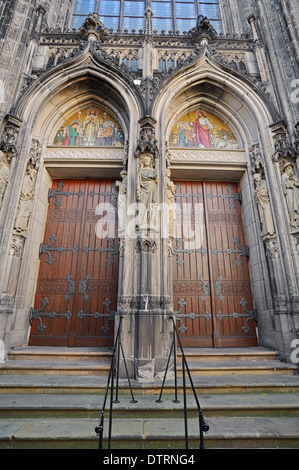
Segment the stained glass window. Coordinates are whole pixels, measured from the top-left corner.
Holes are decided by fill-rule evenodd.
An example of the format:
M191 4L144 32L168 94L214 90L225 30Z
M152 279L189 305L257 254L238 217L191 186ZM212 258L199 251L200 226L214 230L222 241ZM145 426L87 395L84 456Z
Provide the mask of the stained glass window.
M218 33L222 32L222 28L221 15L219 5L219 0L207 0L203 1L199 0L76 0L72 23L72 28L78 29L86 17L92 12L98 12L102 23L109 29L116 31L121 30L144 30L144 12L149 6L153 12L152 22L153 30L160 32L163 30L168 33L169 30L182 32L191 30L196 24L197 17L201 14L207 17Z

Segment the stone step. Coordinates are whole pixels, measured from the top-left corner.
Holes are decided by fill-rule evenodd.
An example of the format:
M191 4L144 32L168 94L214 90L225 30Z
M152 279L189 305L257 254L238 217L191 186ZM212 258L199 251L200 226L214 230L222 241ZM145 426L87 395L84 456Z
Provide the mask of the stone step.
M73 360L69 361L63 360L28 360L24 359L19 360L15 359L13 360L9 360L0 365L0 375L52 375L56 376L65 375L89 375L108 376L110 368L110 363L107 361L93 360L83 361L79 360L75 361Z
M259 347L252 347L250 348L218 348L220 349L212 348L184 348L184 354L188 363L190 362L203 361L218 361L216 362L225 361L248 361L260 360L258 361L267 360L277 360L278 356L277 352L265 348ZM177 355L179 361L181 360L182 354L180 348L178 348Z
M1 399L0 412L1 420L5 418L21 419L30 417L30 419L61 418L99 418L103 404L103 395L76 395L44 394L37 395L21 394L2 394ZM299 417L299 393L287 394L245 394L233 395L226 394L197 396L205 418L228 416L233 417L272 416ZM156 419L183 418L183 396L178 394L179 403L174 403L174 395L162 395L162 402L156 403L160 395L143 395L133 394L138 403L131 403L131 397L119 395L119 403L113 403L113 418L124 419L130 418L135 419L145 418ZM187 398L188 418L198 418L198 411L194 397L189 395ZM106 405L105 416L109 417L110 395L108 395Z
M187 361L190 372L192 376L207 375L217 375L221 376L225 375L246 374L255 375L268 374L272 375L275 371L276 374L286 374L295 375L298 373L298 369L296 365L275 360L245 360L247 361L238 360L232 361L227 360L223 361ZM181 376L182 374L182 366L179 362L177 368Z
M84 360L92 361L97 360L104 361L106 360L110 362L112 357L112 348L78 347L59 347L26 346L12 349L8 353L8 360L52 360L56 361L60 360L65 361L86 361ZM253 347L251 348L222 348L218 349L212 348L185 348L184 353L187 361L221 361L272 360L277 360L277 352L260 347ZM182 355L178 347L178 360L180 360Z
M39 360L15 359L6 361L5 363L0 365L0 375L53 375L57 376L66 375L89 375L108 376L110 365L109 361L95 360L82 361L80 360L75 361L59 360ZM192 376L215 375L223 376L224 375L247 374L252 375L271 374L284 374L292 375L297 374L298 370L297 366L293 364L281 362L277 360L233 361L213 361L190 361L188 364ZM180 376L182 373L182 366L179 361L177 370Z
M218 449L227 449L282 448L286 449L299 448L299 417L222 417L209 419L210 432L204 436L205 448ZM91 419L62 419L2 419L0 431L0 448L13 449L27 448L34 449L98 449L98 439L94 430L99 420ZM114 419L112 427L112 449L162 449L166 450L177 449L185 449L184 426L183 419L170 418L166 420L156 419ZM198 449L199 445L198 430L198 419L189 419L188 423L189 449ZM107 422L104 431L104 448L107 444L106 440L108 429Z
M86 347L82 348L78 347L57 347L26 346L12 349L8 353L8 360L24 360L67 361L107 361L111 362L112 356L112 348L104 348Z
M37 375L2 375L0 381L0 394L22 393L33 394L52 394L56 393L61 394L104 394L107 383L107 377L94 375L79 376L55 375ZM237 374L226 376L195 376L193 380L196 391L199 395L221 394L230 393L236 394L249 393L294 393L299 392L299 375L241 375ZM161 388L162 380L149 383L141 383L134 381L131 382L135 393L142 395L159 395ZM119 387L119 393L122 395L128 395L130 391L127 380L120 380ZM164 390L165 394L174 394L174 380L166 380ZM182 391L182 378L178 378L178 388L180 394ZM188 378L186 381L187 389L187 393L192 393Z

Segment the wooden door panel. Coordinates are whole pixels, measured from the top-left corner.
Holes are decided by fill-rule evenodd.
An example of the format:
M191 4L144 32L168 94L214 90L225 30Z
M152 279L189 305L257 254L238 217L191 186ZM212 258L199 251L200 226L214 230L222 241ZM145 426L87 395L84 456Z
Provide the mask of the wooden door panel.
M104 346L109 346L113 344L114 323L110 312L116 311L118 268L118 255L116 209L116 200L114 196L107 196L107 194L115 194L111 181L94 180L89 182L88 196L86 205L84 229L82 235L82 249L79 262L78 277L80 287L80 292L77 298L77 314L74 320L73 329L76 333L76 345L90 345L95 342Z
M116 206L116 193L111 181L97 180L63 180L63 187L57 179L53 184L53 190L49 202L49 207L41 258L34 310L36 318L32 323L30 345L97 346L109 346L113 344L113 323L111 313L116 310L118 267L118 252ZM100 239L97 225L106 215L107 211L111 212L108 222L110 226L109 235L115 240L108 240L107 235Z
M214 293L213 298L214 342L215 347L251 346L257 345L254 321L249 321L249 316L252 309L252 297L251 293L247 252L242 219L241 205L238 199L238 186L234 183L228 183L205 183L204 188L210 249L211 279Z
M184 347L212 347L212 328L211 305L206 231L203 198L203 188L201 182L178 182L176 194L177 210L174 232L175 236L173 252L173 263L174 283L173 294L175 310L179 312L177 325L182 332L181 340Z
M176 201L180 203L178 226L177 233L183 240L176 240L176 248L173 249L174 259L173 263L174 303L175 310L179 310L178 324L182 332L182 342L185 347L224 347L257 346L254 320L250 320L253 309L246 244L244 234L240 199L237 184L206 182L179 182ZM189 244L194 230L197 235L197 244ZM188 224L190 208L192 213L191 224L186 228ZM186 302L179 305L180 299ZM187 203L185 208L183 202Z

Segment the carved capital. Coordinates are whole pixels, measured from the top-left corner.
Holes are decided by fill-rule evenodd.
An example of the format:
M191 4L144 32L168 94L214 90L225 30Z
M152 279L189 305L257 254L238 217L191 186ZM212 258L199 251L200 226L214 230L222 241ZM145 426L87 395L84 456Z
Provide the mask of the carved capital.
M197 23L195 27L189 31L188 35L192 37L193 41L199 42L197 41L205 39L207 40L207 42L212 39L218 38L218 34L214 27L212 26L207 17L203 15L199 15L197 19Z
M84 40L95 40L100 42L108 36L108 30L99 19L99 14L95 12L90 14L83 23L79 30L79 33Z
M264 168L264 158L261 152L261 150L259 144L255 144L249 149L251 163L252 171L255 172Z
M22 121L18 118L12 115L7 115L4 126L1 138L0 145L0 150L4 152L6 156L10 162L13 157L17 157L18 151L17 146L20 128Z
M34 139L33 138L31 146L30 151L27 157L27 161L30 166L37 169L39 167L39 163L41 155L42 147L38 140Z
M284 121L280 121L270 126L273 138L275 150L273 156L273 161L279 162L282 159L291 158L295 158L295 153L290 141L287 127Z
M135 153L135 157L139 158L142 154L149 153L155 158L158 158L159 152L158 153L157 141L155 138L155 129L156 121L149 116L147 116L139 121L140 127L140 136Z
M266 251L268 258L273 259L278 259L279 257L279 252L276 238L272 239L265 240Z
M14 234L12 237L11 243L10 246L10 254L11 256L15 256L19 258L22 258L24 245L25 239L24 237L20 235L20 236Z

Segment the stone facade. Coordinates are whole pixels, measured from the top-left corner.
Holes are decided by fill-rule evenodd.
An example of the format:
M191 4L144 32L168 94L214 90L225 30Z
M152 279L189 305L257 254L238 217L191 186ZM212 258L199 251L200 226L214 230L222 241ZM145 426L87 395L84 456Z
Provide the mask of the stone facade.
M246 240L250 253L251 285L256 316L259 345L279 350L283 360L290 360L292 341L299 336L299 187L298 179L299 123L299 41L298 37L299 15L296 0L220 0L224 33L219 36L206 18L199 17L195 28L186 33L157 33L152 31L150 8L145 11L146 31L113 33L104 27L97 14L91 14L78 31L70 31L71 14L75 2L70 0L40 1L10 0L0 2L0 61L1 99L0 107L1 145L0 280L0 336L7 348L27 344L30 332L30 310L33 305L39 265L39 246L42 241L47 213L47 196L53 178L104 175L121 180L120 173L126 173L125 205L135 204L140 196L136 191L146 155L150 156L149 167L155 179L155 196L146 207L148 220L159 217L153 224L158 228L154 235L139 228L134 238L128 237L125 229L120 235L118 314L124 315L123 342L133 376L146 380L160 374L167 359L171 338L168 316L174 312L170 262L171 237L162 235L162 227L168 224L167 211L155 214L155 204L167 204L167 181L169 168L173 179L193 179L196 172L198 179L227 181L231 178L239 183ZM80 107L94 104L103 105L121 124L124 134L123 148L95 149L54 147L53 142L58 126ZM171 131L179 117L191 107L203 107L226 123L236 136L239 148L191 149L174 149L168 144ZM138 71L130 70L131 59L138 59ZM165 61L165 71L159 73L159 61Z

